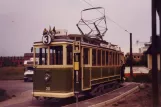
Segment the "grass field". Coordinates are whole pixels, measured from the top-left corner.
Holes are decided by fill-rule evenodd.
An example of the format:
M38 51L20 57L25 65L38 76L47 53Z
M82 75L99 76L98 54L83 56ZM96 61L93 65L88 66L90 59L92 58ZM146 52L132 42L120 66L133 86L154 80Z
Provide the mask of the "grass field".
M0 70L0 80L18 80L23 79L24 69L24 67L1 67Z

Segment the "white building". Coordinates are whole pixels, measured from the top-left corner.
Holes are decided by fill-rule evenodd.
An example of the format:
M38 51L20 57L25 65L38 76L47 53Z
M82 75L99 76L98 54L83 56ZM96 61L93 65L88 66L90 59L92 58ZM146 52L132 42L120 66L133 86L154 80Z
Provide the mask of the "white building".
M147 51L151 44L150 41L149 43L145 43L143 47L139 48L139 53L143 53Z

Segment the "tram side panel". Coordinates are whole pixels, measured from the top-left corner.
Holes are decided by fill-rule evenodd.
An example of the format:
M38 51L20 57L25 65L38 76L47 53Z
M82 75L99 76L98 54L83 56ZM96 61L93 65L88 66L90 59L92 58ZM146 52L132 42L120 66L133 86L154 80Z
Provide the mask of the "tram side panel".
M91 74L92 78L91 76L91 84L94 85L95 85L107 82L116 80L120 80L120 66L116 67L116 66L112 67L92 67Z
M82 90L91 89L91 67L84 67L83 70L83 74L82 78L83 78Z

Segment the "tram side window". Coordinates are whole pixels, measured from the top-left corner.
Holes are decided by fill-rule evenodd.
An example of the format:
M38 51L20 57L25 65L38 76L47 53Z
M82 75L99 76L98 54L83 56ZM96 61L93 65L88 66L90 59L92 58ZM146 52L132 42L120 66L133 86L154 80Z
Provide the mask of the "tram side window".
M46 48L36 48L36 53L35 54L37 55L38 54L39 61L38 59L39 65L47 65L47 62L48 58L47 60L48 56L47 58L48 53L48 49ZM36 57L37 57L38 56L36 56ZM36 63L36 62L35 61L35 63Z
M92 66L96 66L96 49L92 49Z
M118 57L117 52L115 56L116 58L116 66L118 63L117 64L118 61Z
M89 49L88 48L84 48L83 53L84 51L84 64L89 64Z
M106 51L106 65L108 65L108 58L109 60L108 55L108 51Z
M105 51L102 51L102 65L105 65Z
M117 62L118 60L117 64L119 65L119 52L117 55Z
M118 54L118 65L120 65L120 54Z
M118 65L118 54L116 54L116 65Z
M112 52L110 52L109 64L112 65Z
M68 45L67 48L67 65L72 65L73 63L73 49L72 45Z
M115 65L115 53L113 53L113 65Z
M98 50L97 53L97 65L100 66L101 64L101 50Z
M50 49L50 65L62 65L63 63L63 46L51 46Z

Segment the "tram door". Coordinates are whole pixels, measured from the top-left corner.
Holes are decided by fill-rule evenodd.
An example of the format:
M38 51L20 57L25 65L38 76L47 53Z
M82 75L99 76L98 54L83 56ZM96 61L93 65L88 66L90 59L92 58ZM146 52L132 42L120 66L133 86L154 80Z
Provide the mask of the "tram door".
M73 49L74 61L73 65L74 71L74 93L76 94L80 92L81 90L81 46L80 41L75 41L73 44Z

